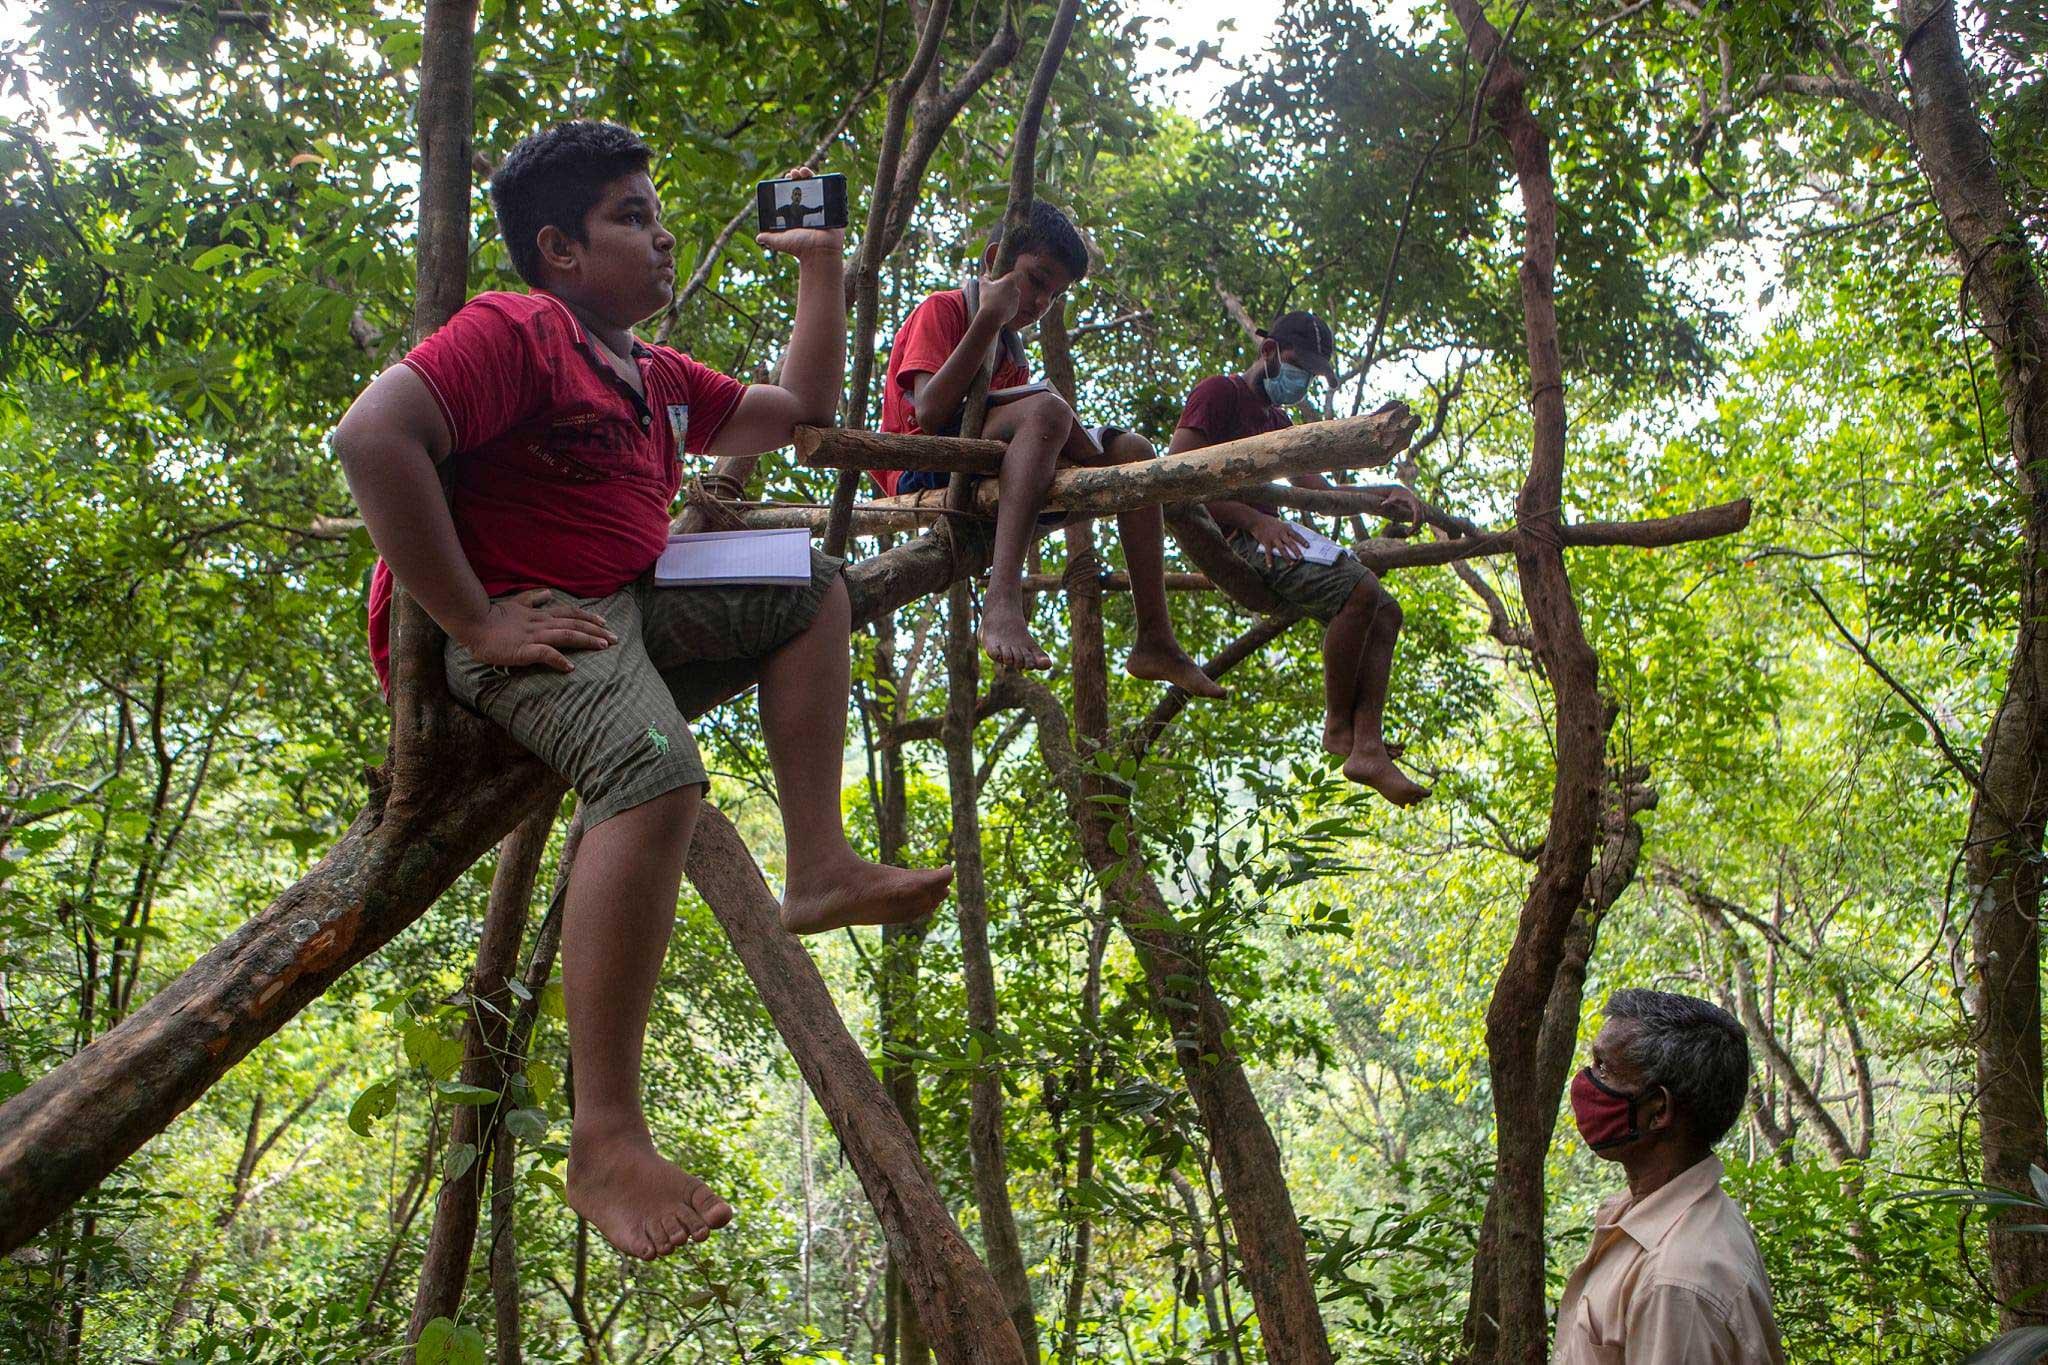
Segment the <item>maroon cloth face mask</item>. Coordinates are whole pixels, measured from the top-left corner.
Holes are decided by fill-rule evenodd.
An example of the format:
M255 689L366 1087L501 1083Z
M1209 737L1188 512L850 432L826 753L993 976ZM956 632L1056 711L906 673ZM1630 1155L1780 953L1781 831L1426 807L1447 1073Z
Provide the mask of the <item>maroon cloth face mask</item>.
M1641 1136L1634 1117L1635 1105L1643 1093L1629 1094L1604 1085L1587 1066L1575 1075L1570 1085L1570 1098L1577 1127L1590 1148L1599 1151L1628 1143Z

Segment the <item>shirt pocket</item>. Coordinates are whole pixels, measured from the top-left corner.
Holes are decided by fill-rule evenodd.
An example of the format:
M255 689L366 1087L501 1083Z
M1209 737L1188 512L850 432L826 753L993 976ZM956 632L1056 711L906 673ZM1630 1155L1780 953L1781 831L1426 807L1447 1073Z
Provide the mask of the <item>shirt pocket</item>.
M1608 1333L1600 1327L1589 1301L1581 1299L1577 1306L1574 1341L1577 1350L1566 1358L1574 1365L1625 1365L1626 1339L1607 1340ZM1618 1332L1622 1329L1618 1323L1613 1330Z

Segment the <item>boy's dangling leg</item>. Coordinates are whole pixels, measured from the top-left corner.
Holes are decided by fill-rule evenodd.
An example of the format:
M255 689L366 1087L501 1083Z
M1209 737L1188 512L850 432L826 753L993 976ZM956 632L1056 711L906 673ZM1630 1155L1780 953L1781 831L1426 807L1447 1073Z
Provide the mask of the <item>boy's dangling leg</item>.
M1349 758L1353 747L1354 714L1359 704L1359 681L1366 641L1382 591L1372 580L1361 581L1326 626L1322 641L1325 702L1322 743L1325 751L1340 758Z
M782 812L787 850L787 873L781 923L791 933L815 933L852 925L904 923L927 915L943 901L952 877L951 867L915 870L871 863L859 857L845 839L840 794L850 682L850 609L843 578L835 577L819 610L804 631L767 656L760 678L760 713Z
M1162 510L1156 504L1119 513L1117 523L1132 587L1137 635L1124 667L1133 677L1169 683L1195 696L1216 699L1227 697L1227 691L1203 672L1199 664L1185 652L1174 633L1164 583L1164 531ZM1118 432L1104 453L1107 464L1128 464L1153 458L1153 446L1137 433Z
M661 1157L651 1138L641 1101L641 1060L647 1020L673 922L683 863L701 799L701 787L677 788L603 820L585 833L567 889L562 945L563 983L576 1092L567 1183L567 1202L618 1250L641 1259L655 1259L732 1221L733 1209L700 1180Z
M1048 669L1052 661L1029 633L1021 583L1025 553L1030 543L1053 476L1054 466L1074 418L1059 396L1044 392L992 409L988 416L983 435L1008 443L998 477L999 496L995 537L988 587L983 606L981 636L985 652L999 665L1023 669Z
M1396 600L1374 580L1370 585L1374 598L1372 615L1356 660L1357 695L1352 715L1352 749L1342 768L1346 779L1370 786L1398 807L1422 801L1431 792L1404 774L1388 753L1382 733L1383 711L1403 614Z

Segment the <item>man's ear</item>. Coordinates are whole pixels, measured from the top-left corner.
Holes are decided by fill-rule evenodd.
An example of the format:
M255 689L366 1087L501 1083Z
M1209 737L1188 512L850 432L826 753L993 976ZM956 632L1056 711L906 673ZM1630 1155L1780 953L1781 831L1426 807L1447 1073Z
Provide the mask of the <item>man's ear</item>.
M572 248L577 245L569 235L555 225L542 226L536 236L536 243L543 262L554 269L566 272L574 270L577 263Z
M1668 1087L1659 1085L1654 1088L1655 1096L1646 1093L1639 1102L1640 1106L1638 1121L1643 1131L1662 1132L1671 1128L1675 1120L1675 1105Z
M1260 359L1268 375L1278 375L1279 342L1269 336L1260 339Z

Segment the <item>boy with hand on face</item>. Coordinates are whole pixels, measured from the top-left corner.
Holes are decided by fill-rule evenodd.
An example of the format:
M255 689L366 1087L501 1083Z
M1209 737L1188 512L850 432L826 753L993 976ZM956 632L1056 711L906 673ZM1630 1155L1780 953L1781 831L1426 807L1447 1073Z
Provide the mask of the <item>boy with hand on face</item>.
M893 343L886 373L882 431L899 434L957 435L967 394L992 346L998 348L991 392L1030 384L1019 330L1035 322L1088 268L1088 252L1073 224L1054 206L1037 200L1015 243L1015 265L1006 276L989 278L1004 241L999 227L983 253L977 300L971 305L963 289L930 294L911 314ZM1090 465L1122 464L1153 458L1154 450L1140 435L1110 427L1100 428L1099 444L1058 394L1044 389L990 407L982 435L1007 443L1000 469L995 540L981 632L985 652L1001 666L1044 670L1052 661L1029 634L1022 588L1023 561L1059 461ZM1226 694L1179 645L1170 620L1164 583L1162 513L1155 505L1117 515L1131 581L1138 635L1124 667L1134 677L1171 683L1198 697L1220 698ZM925 471L870 471L890 496L946 486L949 475Z
M1205 504L1231 546L1279 598L1324 623L1325 750L1344 759L1345 778L1369 786L1399 807L1412 804L1430 795L1396 766L1382 738L1382 713L1402 615L1398 604L1366 567L1346 551L1326 565L1305 560L1306 538L1271 506L1219 499ZM1313 374L1334 382L1332 332L1313 312L1286 312L1261 334L1258 357L1244 372L1206 378L1188 395L1168 452L1178 454L1290 426L1283 408L1305 400ZM1403 521L1419 521L1422 507L1411 492L1397 484L1368 490L1380 496L1382 513ZM1300 488L1338 488L1317 473L1292 479Z
M333 446L381 555L369 607L372 660L388 688L389 608L395 576L448 635L443 658L452 695L503 727L576 788L585 832L567 890L561 962L577 1101L567 1175L567 1201L623 1253L652 1260L731 1221L731 1206L655 1150L638 1091L644 1033L707 774L670 687L697 661L761 658L759 707L786 827L788 871L781 921L792 933L918 918L942 901L952 872L888 868L862 861L844 839L839 800L848 690L850 611L838 560L815 554L808 587L655 588L651 570L665 547L684 454L743 455L786 445L796 423L832 421L844 372L843 231L803 229L764 233L756 240L799 261L797 314L779 385L744 385L672 349L640 343L632 326L667 306L674 292L674 237L662 226L648 146L622 127L579 121L525 139L491 177L492 202L511 259L532 293L483 293L363 391L334 432Z

